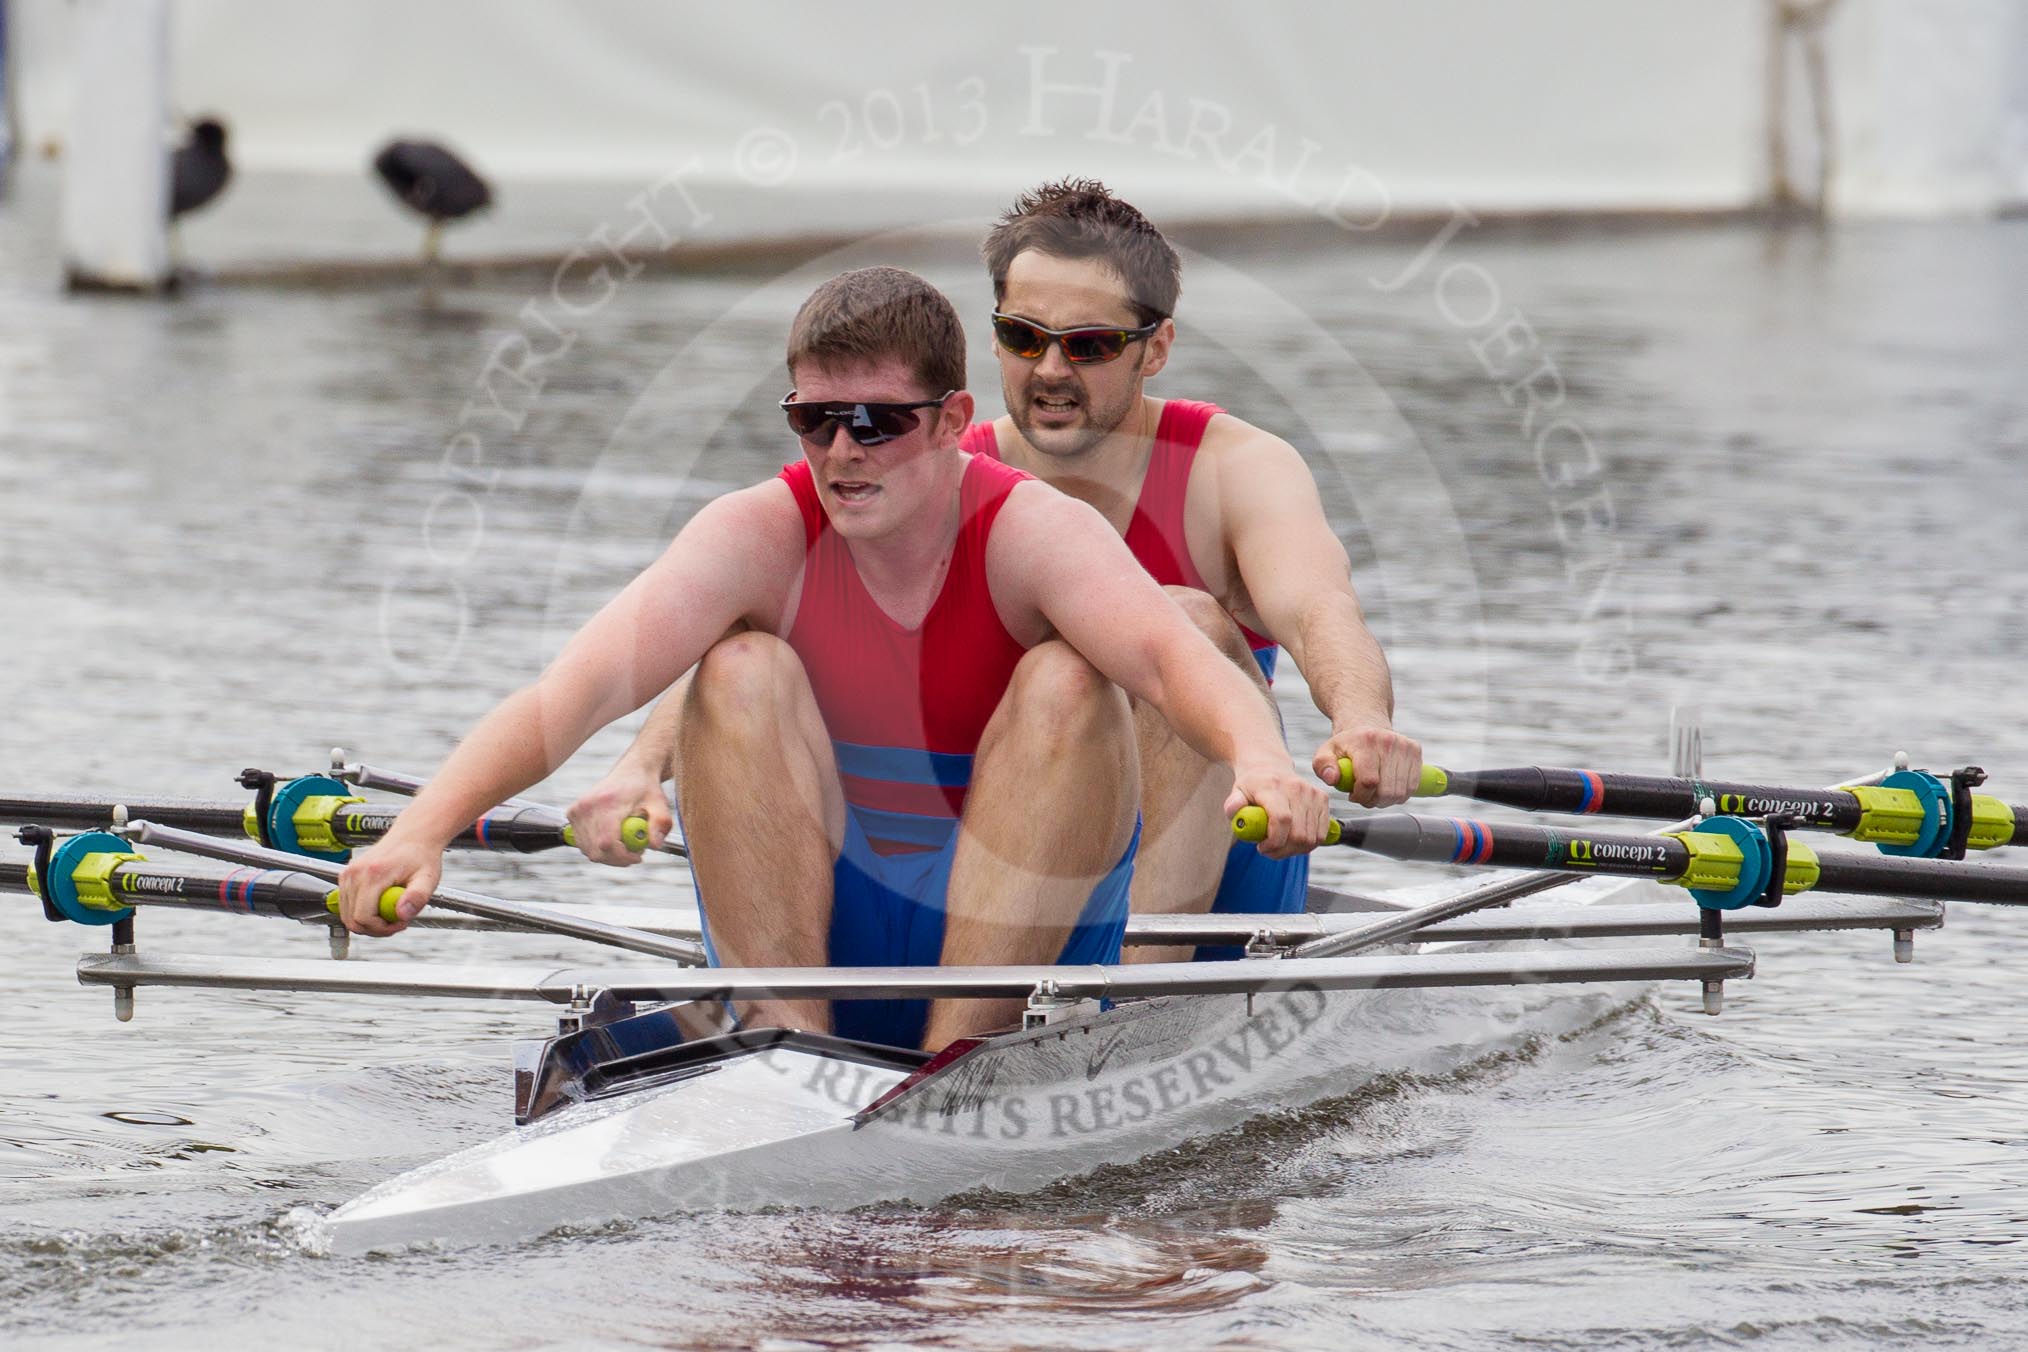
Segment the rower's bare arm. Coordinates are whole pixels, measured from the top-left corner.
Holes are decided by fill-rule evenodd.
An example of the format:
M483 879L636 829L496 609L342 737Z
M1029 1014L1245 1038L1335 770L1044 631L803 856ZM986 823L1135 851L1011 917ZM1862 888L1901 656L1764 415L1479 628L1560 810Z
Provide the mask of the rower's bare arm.
M567 813L579 848L592 861L623 867L640 862L644 856L622 840L622 825L628 817L640 816L649 823L648 846L659 850L674 828L674 818L666 785L675 756L682 715L683 692L673 685L650 710L639 731L606 774L571 805Z
M1010 494L988 543L988 571L995 600L1016 636L1032 642L1053 634L1063 638L1107 678L1155 708L1198 754L1232 769L1236 780L1228 811L1252 803L1267 810L1271 826L1263 851L1275 855L1305 851L1320 843L1327 824L1327 799L1316 786L1293 772L1274 715L1252 684L1215 647L1133 557L1116 531L1090 506L1038 484L1023 484Z
M682 699L680 690L672 688L650 711L638 735L602 778L568 807L567 814L578 848L592 861L622 867L640 862L644 855L622 838L625 820L638 816L648 823L647 848L660 849L674 829L674 817L666 785L680 727Z
M802 520L788 487L774 481L727 495L703 507L660 557L584 625L534 683L508 696L474 726L383 841L354 859L341 882L342 913L349 928L374 935L399 931L379 919L376 899L388 885L408 889L401 906L404 920L418 911L438 879L442 849L469 821L549 775L598 730L666 688L738 620L771 624L802 559Z
M1362 805L1377 806L1405 801L1420 774L1421 746L1394 730L1392 681L1382 648L1367 626L1352 580L1348 555L1328 524L1311 470L1283 439L1227 418L1232 427L1216 449L1219 495L1226 536L1244 592L1270 635L1285 647L1307 682L1318 707L1331 721L1332 733L1315 751L1312 769L1328 782L1336 783L1341 756L1354 762L1355 783L1340 786Z

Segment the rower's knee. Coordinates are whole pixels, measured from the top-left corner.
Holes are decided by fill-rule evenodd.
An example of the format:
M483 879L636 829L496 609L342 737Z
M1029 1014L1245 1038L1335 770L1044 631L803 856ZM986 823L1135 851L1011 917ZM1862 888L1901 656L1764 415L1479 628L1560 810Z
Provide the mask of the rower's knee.
M799 694L808 688L807 678L796 654L780 637L756 632L745 632L724 638L707 651L694 670L684 708L685 719L702 718L719 725L764 724L778 727Z
M1210 634L1232 625L1230 617L1220 602L1202 589L1178 584L1165 584L1163 590L1199 628Z
M1239 663L1251 663L1251 653L1244 634L1220 601L1201 589L1167 583L1163 589L1198 629L1206 635L1229 659Z
M1050 640L1029 650L1016 666L1006 696L1012 715L1020 727L1051 733L1081 732L1097 723L1125 719L1127 710L1123 693L1076 650L1061 640Z

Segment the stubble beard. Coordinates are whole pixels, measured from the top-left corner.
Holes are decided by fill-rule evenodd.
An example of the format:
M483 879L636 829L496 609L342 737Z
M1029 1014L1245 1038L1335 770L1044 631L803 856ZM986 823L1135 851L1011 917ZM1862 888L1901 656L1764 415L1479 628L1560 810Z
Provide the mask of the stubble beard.
M1031 399L1047 391L1030 386L1021 400L1009 400L1010 417L1026 442L1039 453L1052 458L1074 459L1090 452L1122 426L1141 399L1140 382L1136 381L1130 389L1122 393L1116 404L1101 407L1093 403L1088 388L1073 392L1085 417L1080 423L1068 426L1052 427L1038 425L1033 418Z

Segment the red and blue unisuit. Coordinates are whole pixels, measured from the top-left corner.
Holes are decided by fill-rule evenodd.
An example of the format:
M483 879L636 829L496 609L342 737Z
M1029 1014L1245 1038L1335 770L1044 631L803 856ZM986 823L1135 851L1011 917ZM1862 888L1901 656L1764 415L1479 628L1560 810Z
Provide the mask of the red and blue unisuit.
M1185 525L1185 504L1192 467L1211 419L1225 410L1213 403L1172 399L1165 402L1157 426L1148 467L1124 539L1136 558L1157 582L1210 591L1189 553ZM1308 855L1278 861L1265 858L1251 842L1235 842L1231 847L1212 908L1215 913L1297 913L1305 909L1309 871ZM1263 673L1271 684L1280 649L1272 639L1253 631L1234 617ZM999 458L997 435L991 422L971 425L964 437L963 448L981 457ZM1236 947L1204 948L1196 956L1201 960L1241 956Z
M1025 650L1002 625L988 588L985 552L992 527L1012 487L1030 477L986 457L972 456L961 479L959 528L943 587L919 626L910 629L893 621L868 594L844 539L831 530L808 463L794 462L781 471L804 517L807 554L797 610L784 639L803 662L834 749L847 809L845 842L836 862L828 961L837 966L936 965L942 957L946 893L975 752ZM1093 891L1058 960L1063 963L1117 962L1126 916L1138 827L1124 854ZM925 1000L834 1001L834 1030L841 1036L912 1047L920 1042L927 1011Z

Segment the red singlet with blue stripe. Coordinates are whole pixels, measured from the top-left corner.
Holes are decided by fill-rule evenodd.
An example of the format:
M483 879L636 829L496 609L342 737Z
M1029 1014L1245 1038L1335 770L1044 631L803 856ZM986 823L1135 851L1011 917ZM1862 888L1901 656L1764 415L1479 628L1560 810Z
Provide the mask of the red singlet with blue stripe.
M1185 528L1185 502L1192 466L1211 418L1225 411L1219 406L1206 402L1173 399L1165 401L1157 426L1148 467L1124 540L1135 557L1158 583L1210 590L1190 557ZM963 449L985 458L1000 459L994 425L986 422L969 427L962 441ZM1279 649L1275 641L1239 624L1252 652L1271 681Z
M877 854L939 849L949 840L961 812L978 743L1026 649L1007 632L994 606L987 581L986 552L989 533L1010 490L1031 476L984 456L973 455L960 479L960 526L942 588L919 627L906 629L888 616L867 592L845 540L830 529L811 470L805 461L786 465L780 476L790 487L804 516L807 556L796 615L785 639L802 661L835 750L845 799Z

